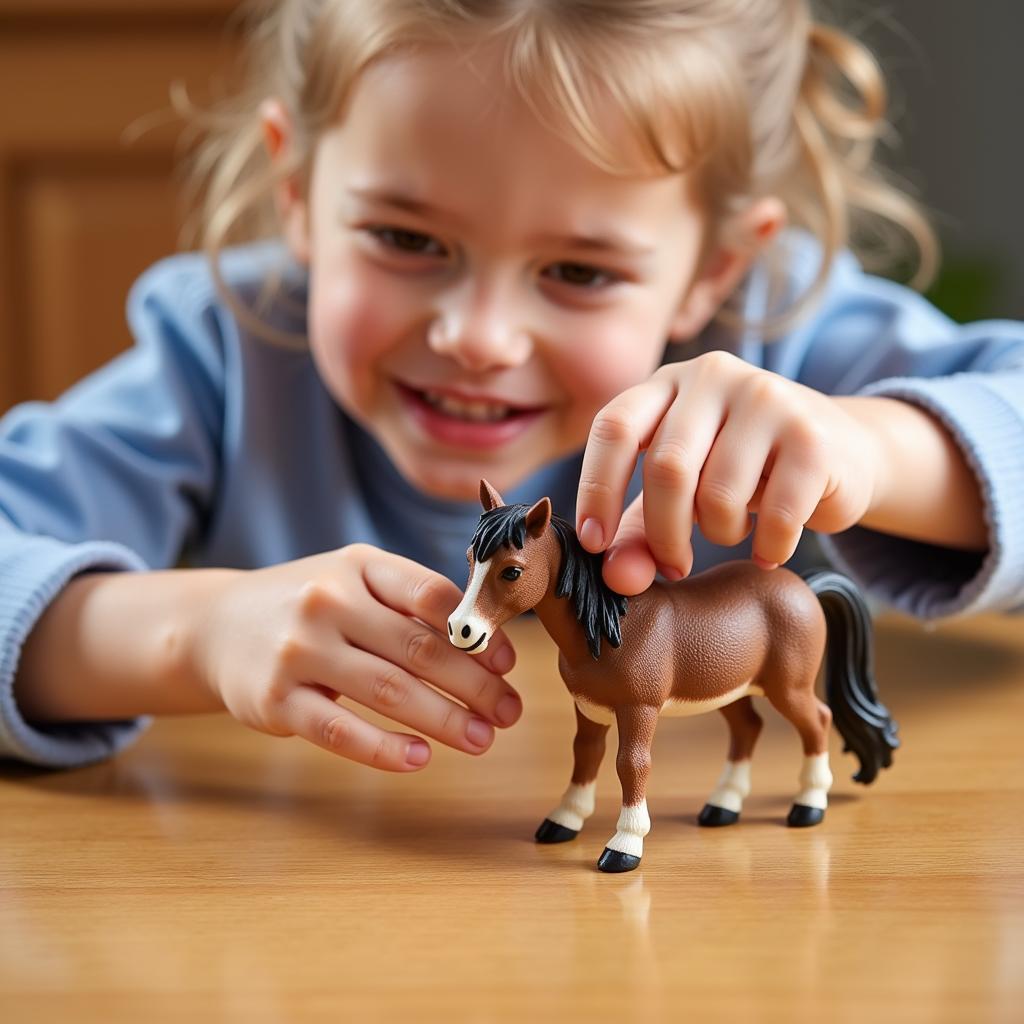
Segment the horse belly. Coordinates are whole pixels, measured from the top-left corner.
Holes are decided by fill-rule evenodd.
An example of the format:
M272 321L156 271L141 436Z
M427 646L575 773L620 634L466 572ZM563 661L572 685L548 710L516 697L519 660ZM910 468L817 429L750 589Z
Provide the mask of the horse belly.
M662 706L660 714L669 717L678 717L698 715L718 709L748 695L764 696L760 687L753 685L750 680L725 693L712 698L700 700L668 699Z
M703 700L690 700L672 699L665 701L660 710L659 715L667 717L685 717L697 715L712 711L727 705L747 695L763 696L762 689L748 681L740 686L714 698ZM615 721L615 714L613 708L595 703L579 696L574 695L575 704L582 715L591 721L603 725L612 725Z
M612 725L615 721L615 715L612 708L601 705L573 694L576 706L580 713L589 720L600 725Z

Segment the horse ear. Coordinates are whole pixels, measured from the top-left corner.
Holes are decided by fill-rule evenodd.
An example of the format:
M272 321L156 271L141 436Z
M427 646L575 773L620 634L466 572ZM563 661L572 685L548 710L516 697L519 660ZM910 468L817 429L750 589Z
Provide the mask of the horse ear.
M525 523L527 533L534 538L541 536L550 523L552 512L551 503L548 497L544 497L534 504L526 514Z
M481 479L480 484L480 498L483 509L487 511L506 505L504 500L494 487L488 483L485 479Z

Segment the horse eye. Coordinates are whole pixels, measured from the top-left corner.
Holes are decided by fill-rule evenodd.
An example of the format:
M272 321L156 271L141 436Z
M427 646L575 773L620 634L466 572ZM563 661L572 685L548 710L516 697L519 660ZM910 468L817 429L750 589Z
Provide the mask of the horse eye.
M516 581L522 574L522 569L517 566L509 566L500 573L501 578L510 581Z

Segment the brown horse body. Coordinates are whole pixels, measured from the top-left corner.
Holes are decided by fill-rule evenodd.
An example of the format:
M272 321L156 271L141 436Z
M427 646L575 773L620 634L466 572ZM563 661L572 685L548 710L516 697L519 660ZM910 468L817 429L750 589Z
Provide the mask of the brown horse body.
M629 614L623 618L621 646L608 649L597 662L586 651L560 656L560 671L572 695L609 710L627 702L648 705L676 714L696 714L736 700L746 686L756 686L770 699L810 675L812 684L825 647L826 627L822 606L799 577L784 569L777 573L765 572L749 561L729 562L677 584L653 583L648 590L629 601ZM665 708L666 702L679 702L677 707ZM671 645L657 642L668 635Z
M574 838L593 808L594 785L612 721L618 725L619 747L616 764L624 796L618 828L598 862L603 871L631 870L639 864L649 820L645 797L654 732L660 715L689 715L719 709L729 725L731 740L725 771L698 820L705 826L735 823L749 787L749 762L761 725L750 695L764 695L799 731L804 749L801 788L787 822L805 827L822 821L832 779L828 766L828 734L833 714L814 692L830 626L820 598L802 578L782 568L767 572L748 562L730 562L675 584L656 583L628 603L600 581L600 557L583 552L569 524L552 516L547 498L531 506L505 506L497 492L483 481L480 496L485 510L470 552L471 577L463 600L449 619L449 634L456 647L480 653L498 626L531 607L560 649L559 670L576 704L577 729L572 780L561 802L538 829L538 842L559 842ZM842 699L841 732L863 762L859 781L871 781L896 747L895 726L876 698L866 663L853 680L843 673L835 689ZM857 606L853 622L859 632L852 648L862 661L871 654L863 635L866 610ZM848 627L849 613L850 592L842 594Z

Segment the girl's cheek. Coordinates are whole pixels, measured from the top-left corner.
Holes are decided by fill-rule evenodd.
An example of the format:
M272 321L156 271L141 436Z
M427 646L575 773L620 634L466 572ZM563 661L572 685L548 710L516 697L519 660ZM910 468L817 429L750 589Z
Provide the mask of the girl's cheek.
M642 337L634 330L627 329L622 331L614 330L598 335L588 335L585 345L573 346L563 357L559 373L567 390L581 408L581 413L586 408L591 416L621 392L647 379L657 366L664 347L662 343L650 346L650 352L646 351Z
M315 291L311 297L310 320L310 342L314 357L327 386L334 396L346 404L367 402L375 364L388 350L398 336L398 325L392 321L394 304L360 286L354 275L339 280L338 284Z

